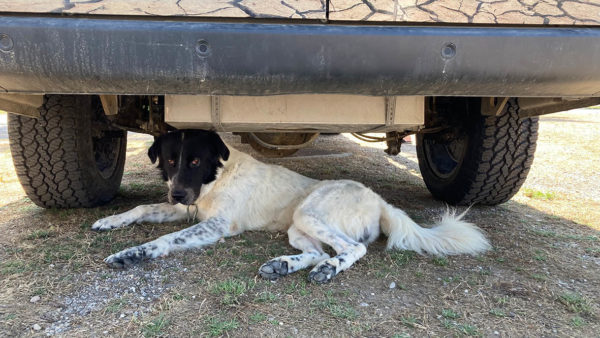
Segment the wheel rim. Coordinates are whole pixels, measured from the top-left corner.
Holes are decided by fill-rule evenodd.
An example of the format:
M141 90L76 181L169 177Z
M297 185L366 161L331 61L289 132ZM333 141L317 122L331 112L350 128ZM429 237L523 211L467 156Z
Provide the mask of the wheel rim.
M462 137L458 138L454 138L449 141L443 141L431 138L424 138L423 142L425 155L429 166L435 175L442 179L446 179L451 177L458 171L466 153L467 145L467 141L466 137Z
M101 104L98 102L94 102L95 106L94 116L94 120L92 123L92 133L93 154L96 166L101 176L105 179L111 178L117 170L119 158L119 153L121 146L123 131L117 130L109 130Z
M97 169L98 169L102 177L106 179L110 178L115 172L117 168L118 156L118 152L121 142L120 138L114 137L108 135L100 138L93 138L94 157Z

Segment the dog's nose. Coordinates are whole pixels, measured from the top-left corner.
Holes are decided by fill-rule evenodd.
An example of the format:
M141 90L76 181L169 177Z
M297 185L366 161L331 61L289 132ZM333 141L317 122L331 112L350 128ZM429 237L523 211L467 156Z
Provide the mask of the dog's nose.
M182 202L185 198L186 197L186 193L185 190L175 190L171 192L171 195L174 200L178 202Z

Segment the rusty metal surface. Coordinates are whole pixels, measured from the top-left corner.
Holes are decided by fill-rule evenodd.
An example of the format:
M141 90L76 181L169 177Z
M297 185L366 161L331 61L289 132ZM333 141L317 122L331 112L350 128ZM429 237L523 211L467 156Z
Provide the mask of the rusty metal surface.
M600 0L594 0L460 0L329 0L329 20L398 22L429 23L484 24L517 24L540 25L600 25Z
M89 1L49 0L15 0L13 1L0 1L0 12L52 13L75 14L122 15L165 16L210 17L237 18L281 18L304 19L326 19L326 9L325 0L235 0L231 1L221 0L102 0Z

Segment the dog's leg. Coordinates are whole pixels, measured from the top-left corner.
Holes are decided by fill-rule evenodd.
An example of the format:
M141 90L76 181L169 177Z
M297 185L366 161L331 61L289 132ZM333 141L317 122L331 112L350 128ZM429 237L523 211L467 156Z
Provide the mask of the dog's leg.
M292 225L288 231L289 242L291 246L302 251L302 253L297 255L280 256L265 263L259 269L259 274L264 278L274 280L278 278L297 271L315 265L331 256L323 252L320 242L309 237Z
M158 204L142 205L138 206L133 209L123 213L103 218L95 222L92 226L92 230L103 231L125 227L135 222L149 222L156 223L177 221L185 218L187 214L187 210L186 206L180 204L174 205L167 203Z
M334 257L321 261L313 268L309 274L309 280L316 283L325 283L331 280L334 276L348 268L359 259L365 255L367 250L365 245L354 240L342 233L328 226L318 218L309 214L302 214L301 212L295 216L294 221L303 232L312 237L332 247L338 254Z
M145 259L152 259L161 256L166 256L169 252L202 247L217 242L220 238L237 234L231 232L229 228L231 223L226 219L218 217L213 217L199 223L183 230L162 236L155 240L138 246L127 249L107 257L104 261L110 266L114 268L124 268L137 263Z

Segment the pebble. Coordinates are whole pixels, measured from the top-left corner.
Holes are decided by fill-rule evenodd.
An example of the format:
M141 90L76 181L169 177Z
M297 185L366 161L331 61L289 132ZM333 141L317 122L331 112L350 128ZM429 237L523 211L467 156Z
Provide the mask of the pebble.
M35 303L39 301L42 298L38 295L34 296L30 299L31 304L32 303Z
M389 288L392 289L396 288L396 284L395 282L391 282L389 285Z
M38 331L40 331L42 329L40 325L38 324L34 324L33 326L33 330Z

